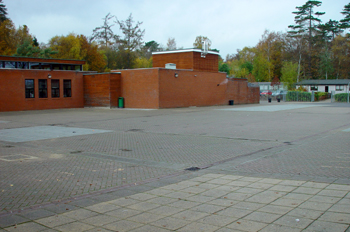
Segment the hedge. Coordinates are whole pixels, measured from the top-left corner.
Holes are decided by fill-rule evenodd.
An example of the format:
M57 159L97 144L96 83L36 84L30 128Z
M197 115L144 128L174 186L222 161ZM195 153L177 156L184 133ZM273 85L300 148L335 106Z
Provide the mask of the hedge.
M286 97L286 101L296 101L311 102L311 93L307 92L295 91L288 91Z
M340 102L347 102L348 97L348 93L341 93L339 94L335 94L335 101Z

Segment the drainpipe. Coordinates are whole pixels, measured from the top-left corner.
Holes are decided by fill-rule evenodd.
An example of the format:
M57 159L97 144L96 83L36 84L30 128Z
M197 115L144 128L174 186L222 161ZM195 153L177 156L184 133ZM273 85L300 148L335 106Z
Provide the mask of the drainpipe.
M347 90L348 94L347 99L347 103L349 103L349 93L350 81L348 84Z

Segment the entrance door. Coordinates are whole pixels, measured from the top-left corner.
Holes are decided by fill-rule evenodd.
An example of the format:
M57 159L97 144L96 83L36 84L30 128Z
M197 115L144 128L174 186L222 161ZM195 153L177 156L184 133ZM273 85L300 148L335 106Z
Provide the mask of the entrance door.
M329 89L328 91L328 86L325 86L325 92L327 92L328 94Z

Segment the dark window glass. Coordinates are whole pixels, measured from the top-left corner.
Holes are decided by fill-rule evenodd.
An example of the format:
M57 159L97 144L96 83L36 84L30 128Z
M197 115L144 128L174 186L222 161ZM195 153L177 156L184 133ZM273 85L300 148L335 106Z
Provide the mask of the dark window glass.
M52 80L51 81L51 90L52 98L59 98L60 96L60 91L59 80L54 79Z
M46 98L48 97L47 92L47 80L45 79L40 79L38 85L39 83L39 98Z
M70 97L72 96L71 91L71 80L64 80L64 97Z
M35 97L34 92L34 80L32 79L26 79L25 82L25 97L28 98L33 98Z

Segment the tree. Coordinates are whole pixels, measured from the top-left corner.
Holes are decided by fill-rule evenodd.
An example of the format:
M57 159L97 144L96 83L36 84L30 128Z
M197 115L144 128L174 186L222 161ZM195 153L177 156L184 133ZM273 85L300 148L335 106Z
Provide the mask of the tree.
M290 61L287 61L283 62L283 63L281 80L284 85L287 86L288 90L292 90L294 88L294 84L295 84L297 80L298 71L298 64Z
M206 41L207 41L208 45L208 49L210 49L211 45L211 41L212 40L208 39L208 37L204 36L199 35L201 36L197 36L194 43L193 42L193 47L195 48L202 49L203 42Z
M152 40L153 41L146 42L144 46L143 47L143 53L144 57L147 57L145 58L150 59L152 55L152 53L160 50L160 46L156 41Z
M166 50L176 50L176 43L175 38L168 38L167 46Z
M5 22L3 21L8 20L7 15L6 17L7 13L7 9L6 7L2 2L2 0L0 0L0 23Z
M350 3L346 5L345 4L343 11L340 13L344 15L344 19L340 20L341 26L342 28L346 29L350 28Z
M117 41L120 43L119 48L125 50L122 54L125 54L124 58L126 59L126 63L124 68L132 68L135 61L136 56L135 51L140 49L143 42L143 38L145 33L145 30L141 30L140 26L141 26L143 22L137 22L135 26L132 24L134 23L133 18L131 13L128 18L124 21L121 21L117 20L117 22L124 36Z
M295 25L291 25L289 26L292 30L288 32L291 36L296 36L307 35L308 47L308 77L311 78L312 76L311 65L312 56L311 58L313 37L317 34L318 30L316 24L322 22L318 17L326 13L324 12L314 12L314 7L319 7L323 3L320 1L315 1L309 0L302 6L296 7L297 11L291 13L296 14L295 19Z
M6 20L0 23L0 55L11 55L15 53L17 45L15 39L14 41L14 36L16 32L15 26L11 20Z
M99 27L96 27L93 31L93 33L90 39L90 42L95 41L96 41L102 46L106 48L113 44L116 37L113 31L112 30L112 26L113 28L114 24L110 24L110 20L111 20L116 17L114 16L109 13L103 19L103 25Z

